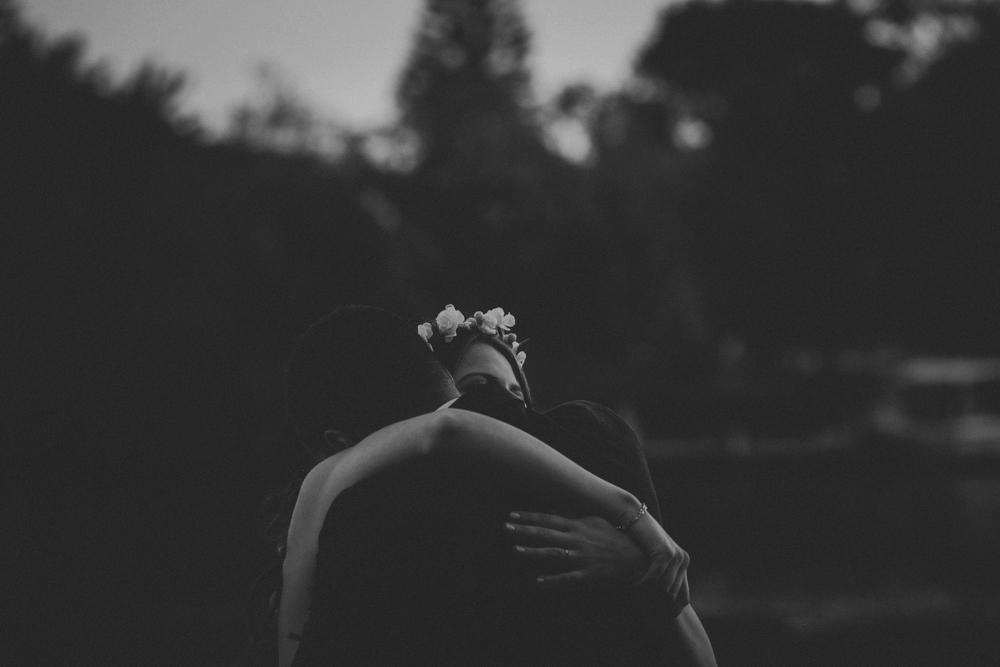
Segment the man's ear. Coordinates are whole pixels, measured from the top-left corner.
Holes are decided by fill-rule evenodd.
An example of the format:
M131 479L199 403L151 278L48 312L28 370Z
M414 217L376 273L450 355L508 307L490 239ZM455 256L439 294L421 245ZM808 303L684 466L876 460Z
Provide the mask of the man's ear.
M356 442L353 437L342 431L331 429L324 432L324 439L331 450L330 454L337 453L354 446Z

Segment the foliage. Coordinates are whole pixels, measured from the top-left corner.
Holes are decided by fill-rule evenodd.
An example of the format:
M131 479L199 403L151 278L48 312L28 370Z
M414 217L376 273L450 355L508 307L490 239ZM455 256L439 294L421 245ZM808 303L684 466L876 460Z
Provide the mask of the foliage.
M907 88L897 74L905 53L872 42L872 27L883 15L866 16L841 3L736 2L719 4L693 3L664 11L658 34L638 59L638 72L657 81L674 105L710 123L714 140L707 153L713 164L703 175L704 189L688 224L695 234L699 265L712 268L706 288L719 327L776 347L805 344L829 348L878 345L887 339L910 349L982 348L984 325L994 317L965 301L966 315L960 321L928 318L928 311L899 306L938 291L944 281L980 286L983 266L973 269L954 254L965 232L981 225L971 207L993 208L994 197L978 188L963 207L957 200L949 211L911 205L925 194L940 198L956 170L965 174L967 184L982 184L995 166L985 157L973 172L957 152L941 145L941 137L973 134L990 146L996 131L990 126L957 121L971 107L963 102L971 90L988 90L984 72L942 75L943 67L963 68L958 53L991 49L995 5L973 11L983 17L980 38L966 46L953 46L955 56L930 67L923 79ZM910 264L909 252L933 253L958 262L929 273ZM926 112L936 115L935 125L917 120ZM961 303L964 295L951 289L949 298ZM933 98L920 92L929 86L939 90ZM936 230L932 246L922 230ZM920 159L901 159L918 150Z
M313 155L333 160L339 159L354 148L346 130L334 122L321 119L301 100L287 79L277 66L271 63L261 63L257 68L258 93L257 99L240 104L232 111L228 135L236 143L267 151L305 155Z
M9 394L7 424L19 428L6 449L5 481L19 554L13 557L20 575L9 594L32 651L54 653L41 661L71 659L54 655L75 638L109 638L106 623L121 623L120 610L91 609L97 600L138 600L141 604L168 605L178 598L207 595L239 600L255 570L258 546L251 527L265 490L285 475L291 449L282 429L282 369L293 339L316 317L345 301L376 302L400 308L386 284L383 240L356 197L365 171L333 167L310 157L284 157L231 145L209 145L174 114L178 77L149 67L115 86L99 71L81 68L79 41L45 42L13 16L5 19L0 47L0 215L3 240L4 311L11 316L3 332L3 376L17 379ZM223 577L212 566L222 559L233 564ZM39 627L56 639L38 638Z
M485 143L489 153L497 151L502 145L509 124L518 125L530 97L529 77L525 64L529 41L529 34L518 9L517 0L430 0L423 14L410 59L403 72L397 93L402 123L417 132L423 142L429 161L442 153L468 152L475 156Z
M1000 21L994 2L959 9L893 4L860 12L847 5L746 1L670 6L637 59L637 78L607 96L576 85L547 108L535 105L526 61L530 34L514 0L429 0L399 85L400 121L378 133L359 135L318 118L273 71L264 74L260 97L235 111L232 135L214 143L176 106L184 77L149 63L118 84L99 68L83 66L81 40L44 40L23 23L12 1L0 0L0 214L8 325L0 358L12 383L10 407L26 435L11 440L11 457L33 472L8 484L18 523L53 526L14 558L25 579L11 595L55 596L62 588L77 587L76 607L126 589L153 599L207 593L234 600L256 568L250 530L256 499L296 461L282 430L281 376L290 344L316 317L345 302L377 303L421 323L449 302L467 311L501 306L514 313L529 342L526 370L543 405L583 396L623 409L651 436L724 436L726 427L800 432L839 420L853 390L816 371L839 351L895 344L916 352L996 354L997 307L1000 125ZM927 14L974 20L975 30L920 61L919 77L900 77L913 56L903 41L875 38L888 22L907 33ZM588 150L572 163L546 145L545 133L558 121L584 134ZM93 573L86 581L40 575L50 554L69 554L77 540L90 546L74 566ZM790 349L808 361L798 375L778 372ZM35 492L53 487L77 501L68 508ZM238 564L224 577L208 565L221 557ZM21 624L42 626L29 610Z

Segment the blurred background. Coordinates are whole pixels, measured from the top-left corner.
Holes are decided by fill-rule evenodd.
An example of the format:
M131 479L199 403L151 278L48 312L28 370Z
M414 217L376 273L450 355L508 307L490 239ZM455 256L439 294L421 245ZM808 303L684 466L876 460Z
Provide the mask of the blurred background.
M500 306L516 315L518 336L530 338L526 370L542 406L584 397L616 408L642 436L670 533L692 554L692 595L723 665L995 665L1000 652L1000 406L1000 8L990 0L714 1L651 3L616 12L614 2L553 3L479 0L301 5L311 26L345 48L310 72L283 64L281 50L245 68L245 89L212 72L211 53L244 39L289 38L287 50L307 49L281 21L296 3L260 3L268 23L249 28L250 2L239 14L202 16L171 10L177 53L203 57L184 37L211 35L203 62L174 67L155 51L152 25L168 15L154 3L80 3L0 0L0 210L4 403L4 617L19 664L82 664L92 654L108 665L235 665L247 643L246 601L253 579L274 561L265 500L301 466L282 417L282 372L293 341L319 316L344 303L376 303L420 323L450 303L467 312ZM150 59L115 69L115 48L145 51ZM348 105L374 89L381 96L370 108ZM90 53L88 27L102 39L99 54ZM598 8L610 19L585 24Z

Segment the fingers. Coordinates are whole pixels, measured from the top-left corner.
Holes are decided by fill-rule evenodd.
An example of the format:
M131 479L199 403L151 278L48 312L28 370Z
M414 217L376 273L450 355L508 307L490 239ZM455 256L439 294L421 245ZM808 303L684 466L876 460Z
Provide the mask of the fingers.
M686 574L687 568L690 562L690 557L686 552L682 551L677 555L680 556L678 566L674 575L674 580L669 589L669 593L672 598L677 600L683 586L685 586L687 579ZM670 576L670 569L668 568L667 576Z
M518 523L537 526L565 532L571 530L573 526L572 522L560 516L551 514L534 512L515 511L510 513L510 518Z
M669 585L667 589L672 599L676 599L676 593L683 581L683 577L679 576L683 563L684 552L682 551L675 554L668 564L664 572L661 580L665 585Z
M666 554L661 552L655 553L649 555L650 561L646 571L642 578L637 582L636 586L642 587L646 585L650 582L659 582L664 574L671 561L667 559Z
M520 556L536 562L538 566L544 573L537 578L538 583L545 584L568 585L586 578L584 570L574 570L581 566L576 553L571 550L559 547L539 547L539 548L516 546L515 550Z
M553 546L562 544L566 542L566 533L551 529L510 523L505 523L505 530L515 536L518 541L522 541L527 544L540 545L549 545Z
M575 585L586 580L586 574L582 569L568 572L550 575L544 575L537 577L537 581L540 585L553 586L564 586Z
M684 585L685 579L683 576L677 576L674 580L668 591L669 596L673 599L677 601L678 596L683 585Z
M690 604L690 592L688 580L686 576L681 578L681 585L678 593L674 600L680 609Z
M568 549L559 547L540 547L536 548L520 546L515 547L516 552L529 558L543 560L552 562L567 561L574 558L576 554L572 551Z

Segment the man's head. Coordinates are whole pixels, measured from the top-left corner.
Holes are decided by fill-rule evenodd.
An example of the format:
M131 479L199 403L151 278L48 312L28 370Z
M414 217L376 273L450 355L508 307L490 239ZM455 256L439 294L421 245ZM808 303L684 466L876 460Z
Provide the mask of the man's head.
M346 306L328 314L312 325L299 340L290 359L286 379L286 406L289 417L302 442L318 458L330 451L328 444L344 435L352 444L384 426L434 410L445 401L458 395L451 377L411 325L389 311L367 306Z

